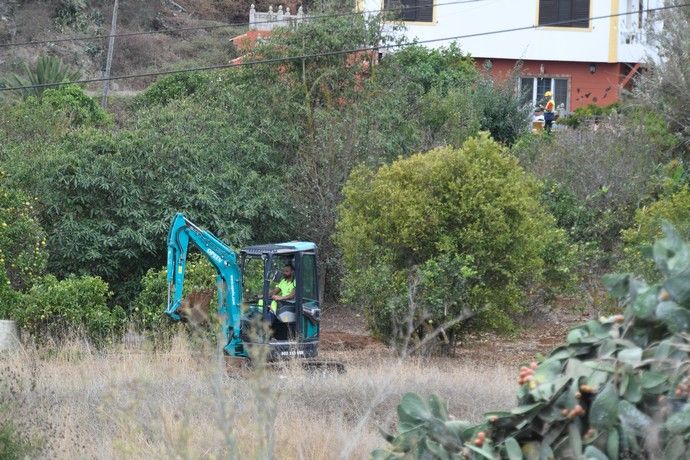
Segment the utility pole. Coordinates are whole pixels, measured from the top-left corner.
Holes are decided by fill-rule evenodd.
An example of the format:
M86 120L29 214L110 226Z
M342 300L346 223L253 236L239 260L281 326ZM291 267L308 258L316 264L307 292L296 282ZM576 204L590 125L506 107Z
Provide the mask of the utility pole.
M112 61L116 29L118 9L118 0L114 0L113 12L112 17L106 63L104 73L102 105L103 108L107 107L108 94L110 85L110 80L109 82Z

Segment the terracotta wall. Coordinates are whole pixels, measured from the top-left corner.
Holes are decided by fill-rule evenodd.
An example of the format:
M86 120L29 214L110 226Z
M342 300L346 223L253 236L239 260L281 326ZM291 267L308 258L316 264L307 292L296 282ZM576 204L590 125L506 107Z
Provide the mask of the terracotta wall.
M611 104L619 100L619 85L623 79L622 70L622 65L618 63L596 63L596 69L594 73L590 73L590 63L580 62L540 61L522 61L522 67L520 71L520 76L540 76L556 78L570 78L570 111L592 103L602 106ZM516 61L505 59L491 59L491 73L495 79L504 79L509 77L514 69ZM474 58L479 69L484 69L486 58Z

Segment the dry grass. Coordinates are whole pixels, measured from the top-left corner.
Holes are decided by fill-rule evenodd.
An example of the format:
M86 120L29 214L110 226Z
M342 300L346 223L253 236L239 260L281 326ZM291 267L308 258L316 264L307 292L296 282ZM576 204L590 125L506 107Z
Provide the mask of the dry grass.
M6 402L15 425L44 442L43 456L62 458L269 458L268 452L281 459L366 458L372 449L383 444L376 425L388 427L395 422L395 406L405 392L413 391L423 395L434 393L447 400L450 412L458 418L478 420L484 411L513 406L515 389L510 368L501 366L484 368L448 360L398 362L386 356L361 351L349 356L345 375L310 374L294 366L279 370L260 370L227 373L223 362L212 351L196 350L183 339L177 339L170 350L161 352L148 350L146 345L131 347L122 346L103 352L94 351L84 344L76 343L55 350L27 349L0 358L0 405Z

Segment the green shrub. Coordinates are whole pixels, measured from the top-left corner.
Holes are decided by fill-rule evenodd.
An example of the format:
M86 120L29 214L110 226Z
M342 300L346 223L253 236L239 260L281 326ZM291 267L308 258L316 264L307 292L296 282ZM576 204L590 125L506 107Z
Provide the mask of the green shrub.
M0 421L0 458L4 460L21 460L32 457L36 450L36 446L26 439L21 435L11 421Z
M511 83L507 82L502 83L487 79L478 81L473 98L475 104L479 109L481 130L490 132L493 139L508 146L513 145L522 134L529 129L530 109L528 105L524 104Z
M371 453L375 460L411 458L514 459L564 458L575 459L663 458L676 460L687 458L690 435L690 377L687 364L690 357L690 257L690 245L683 243L676 232L667 227L665 238L656 242L653 255L663 280L651 285L630 275L610 275L604 280L611 294L625 305L625 313L592 320L571 330L564 343L546 357L521 368L518 380L518 406L510 410L486 413L483 421L477 424L452 419L441 399L432 395L425 401L414 393L405 394L398 408L397 434L384 434L391 446Z
M158 335L165 335L165 331L171 331L175 323L169 318L164 315L167 300L168 288L166 274L166 269L150 269L144 276L141 283L142 288L133 303L130 313L130 318L132 322L139 331L151 333L154 337ZM184 295L192 292L210 289L216 291L216 272L212 265L203 258L189 258L186 265Z
M117 294L114 300L123 304L131 302L138 291L141 278L147 270L162 265L166 252L165 240L174 212L183 211L195 221L210 229L230 244L241 246L250 241L280 241L291 229L289 215L291 206L284 192L286 167L274 148L240 129L224 110L199 105L185 99L144 113L135 127L113 132L91 128L73 130L48 149L35 152L36 158L27 157L22 150L13 153L6 165L13 184L37 196L41 203L40 221L48 234L49 270L58 277L86 274L103 277Z
M683 238L690 239L690 190L686 186L677 192L669 196L661 198L657 201L636 211L633 225L623 231L624 250L624 257L621 263L623 269L629 271L634 269L650 280L656 279L656 274L654 268L654 262L647 257L651 250L652 244L662 233L662 222L669 222L674 226Z
M435 89L444 94L449 90L477 77L477 72L472 58L462 52L454 41L450 46L431 49L420 45L407 46L383 58L382 65L386 67L386 71L394 71L397 78L404 78L421 86L425 92Z
M145 92L135 98L135 105L142 107L148 107L158 105L166 105L172 100L184 98L192 95L207 88L210 82L210 77L204 73L195 73L187 72L163 77L148 87Z
M0 170L0 319L7 317L10 310L18 299L18 293L28 289L44 272L47 260L45 233L37 222L35 217L34 202L25 195L6 186L5 182L4 173Z
M106 124L110 119L108 114L91 97L87 96L83 89L76 85L65 85L58 88L45 90L41 99L42 103L61 111L68 117L72 126L97 125Z
M556 133L550 136L529 134L520 139L511 150L524 168L546 184L542 194L542 200L554 214L562 227L567 230L575 241L585 243L592 242L601 250L611 253L619 247L621 230L631 225L635 209L649 200L649 192L656 179L661 166L670 160L672 152L665 150L646 134L645 127L631 122L623 116L612 116L600 123L597 131L589 128L570 129Z
M557 123L571 127L576 128L582 125L585 121L596 118L601 119L614 112L618 112L620 109L620 103L614 103L607 106L600 106L592 103L584 107L577 108L574 112L569 115L559 119Z
M499 144L484 135L467 141L461 149L442 148L397 161L376 171L361 167L352 173L344 190L344 200L340 208L337 240L342 250L346 273L343 283L345 300L363 309L370 328L375 335L388 340L396 340L395 325L407 324L411 298L419 307L417 314L420 320L441 324L472 311L486 325L503 330L510 329L510 314L519 311L525 285L542 280L545 269L544 254L565 240L565 234L556 232L553 220L540 206L537 199L537 184L529 178ZM409 287L417 272L423 299L408 295ZM438 280L450 274L451 291L430 289ZM549 258L554 261L567 260L552 254ZM567 271L568 267L560 267L557 272Z
M17 321L20 327L39 341L52 340L61 340L73 334L84 334L96 345L104 344L121 333L124 327L126 318L124 310L118 306L110 308L107 303L112 294L104 281L97 277L86 276L78 277L72 276L59 281L51 274L36 283L26 294L22 295L21 300L13 310L11 318Z

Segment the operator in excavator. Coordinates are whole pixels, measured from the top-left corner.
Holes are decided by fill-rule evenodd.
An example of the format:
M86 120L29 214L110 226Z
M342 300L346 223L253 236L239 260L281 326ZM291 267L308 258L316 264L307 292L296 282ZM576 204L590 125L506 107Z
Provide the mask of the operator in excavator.
M286 263L282 270L282 277L275 288L270 292L272 301L271 308L275 313L277 306L276 301L291 300L295 298L295 288L296 286L294 278L294 268L291 263Z
M289 262L284 265L282 272L282 277L274 289L269 292L270 297L272 300L270 306L270 311L275 315L277 314L278 306L278 301L291 300L295 299L295 289L296 285L294 277L294 266ZM263 307L263 299L259 299L258 304L259 307Z

